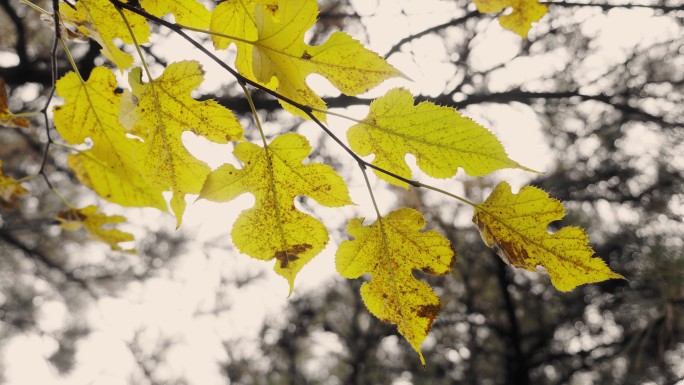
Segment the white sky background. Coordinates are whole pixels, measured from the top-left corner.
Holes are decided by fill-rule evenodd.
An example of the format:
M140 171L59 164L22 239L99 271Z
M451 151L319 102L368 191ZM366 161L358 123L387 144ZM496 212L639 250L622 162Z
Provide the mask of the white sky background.
M7 385L42 384L87 384L110 385L126 384L139 370L125 344L139 330L144 330L143 347L153 349L156 335L171 336L177 342L168 351L168 365L161 368L171 378L181 374L192 384L225 384L216 363L226 358L221 341L239 337L256 336L265 317L277 317L288 303L286 281L272 271L273 262L264 263L226 249L232 224L239 212L253 203L252 196L245 195L227 205L200 201L188 206L182 228L193 235L186 255L182 256L169 274L133 285L119 297L101 299L85 314L94 332L78 342L77 361L73 372L61 380L46 359L58 348L49 332L59 330L71 316L59 301L43 303L39 328L49 333L44 335L18 335L2 348ZM453 2L432 0L374 1L353 1L368 28L369 48L382 54L403 37L464 14L464 10L455 8ZM593 35L600 29L599 50L584 63L584 71L590 78L593 70L622 60L626 51L641 41L664 40L672 33L671 26L652 17L649 10L602 13L596 8L577 10L578 17L586 19L582 27L586 34ZM511 158L528 167L541 171L549 169L553 157L541 133L537 116L527 106L470 106L462 111L495 132L505 146ZM391 87L406 87L416 94L438 95L455 73L439 37L427 37L404 47L404 51L391 56L389 61L413 80L391 80L364 96L378 97ZM484 30L472 55L472 64L481 68L490 68L509 61L516 53L520 40L518 36L501 29L496 21L477 24ZM516 59L493 73L493 91L505 90L513 83L532 82L543 72L554 71L567 60L567 53L561 50L530 62L529 58ZM157 53L163 52L171 61L191 58L202 62L207 75L202 91L213 92L226 83L227 73L178 38L153 40ZM341 228L351 216L360 215L374 221L375 215L364 184L352 161L348 171L356 174L350 185L351 194L358 207L338 209L320 208L317 214L329 228ZM334 252L341 239L333 230L328 249L305 267L297 278L294 296L317 288L335 279ZM217 317L211 315L197 316L198 311L211 310L215 305L216 288L222 276L249 275L264 271L264 278L243 288L226 293L231 308ZM194 154L214 167L231 160L231 146L213 144L186 136ZM131 222L144 223L153 218L153 225L172 228L176 222L171 217L157 215L148 210L133 210L127 216ZM530 175L518 170L495 172L494 177L511 181L517 190ZM385 182L377 182L381 211L386 213L393 208L394 200L392 194L380 192ZM330 116L329 125L342 139L350 122ZM339 94L329 84L312 78L311 83L318 91ZM317 138L321 132L308 122L301 131L311 139ZM459 193L454 183L427 179L418 171L422 179ZM366 115L367 107L354 107L345 113L359 117ZM250 355L254 346L245 344L234 349ZM204 243L222 240L217 247L204 248ZM349 161L342 152L339 159ZM125 85L125 75L118 80Z

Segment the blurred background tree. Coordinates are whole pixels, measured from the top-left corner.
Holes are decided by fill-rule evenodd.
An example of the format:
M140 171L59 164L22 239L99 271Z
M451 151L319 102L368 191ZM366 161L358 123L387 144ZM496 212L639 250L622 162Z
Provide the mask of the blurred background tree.
M307 36L314 45L336 29L347 30L396 63L424 69L411 74L425 99L461 109L528 152L545 147L549 166L533 179L512 173L520 182L537 185L564 202L569 215L555 226L578 225L587 229L596 252L628 280L582 286L570 293L557 293L546 276L512 269L481 243L476 229L470 223L471 210L422 191L393 190L397 204L420 208L433 226L448 236L459 254L452 277L419 277L428 280L442 298L443 310L422 350L429 363L425 369L394 329L369 315L358 295L359 281L331 280L290 300L284 312L267 315L257 337L216 333L215 371L210 383L277 384L684 384L684 147L684 8L676 1L603 2L589 4L557 1L550 3L550 13L534 27L526 41L500 28L494 16L479 14L470 1L446 0L420 5L407 1L373 2L319 0L321 12L317 25ZM64 207L40 178L26 184L32 194L15 210L0 209L0 347L34 336L51 346L44 355L56 378L72 378L72 383L90 383L74 376L83 339L96 333L89 311L110 299L138 300L132 295L161 280L176 280L198 257L187 250L197 247L205 252L207 270L216 258L245 259L225 255L226 242L199 243L189 234L161 226L139 230L138 256L116 254L91 243L78 233L62 233L53 216ZM50 62L51 29L37 14L16 0L0 0L0 76L8 83L12 111L33 111L43 109L51 87ZM187 336L143 326L119 338L131 365L125 384L195 384L198 377L174 369L176 348ZM38 171L48 135L38 119L29 129L0 128L0 156L5 174L18 178ZM239 295L262 283L262 270L236 273L222 264L211 278L212 299L195 305L192 322L222 322ZM50 151L47 172L51 182L67 197L86 202L95 200L66 169L64 152ZM249 105L227 79L224 88L201 97L213 98L249 120ZM94 42L73 45L80 72L86 77L95 65L106 64ZM268 121L300 130L299 122L281 113L276 102L257 92L254 100ZM482 179L459 177L459 187L470 200L483 200L500 175ZM352 109L372 99L331 95L325 100L331 107ZM171 61L162 43L145 48L149 63ZM324 148L315 155L335 165L338 155ZM57 60L60 75L70 67L62 54ZM16 360L5 360L0 367L9 372ZM57 324L51 321L60 310L64 315ZM50 1L36 3L50 10Z

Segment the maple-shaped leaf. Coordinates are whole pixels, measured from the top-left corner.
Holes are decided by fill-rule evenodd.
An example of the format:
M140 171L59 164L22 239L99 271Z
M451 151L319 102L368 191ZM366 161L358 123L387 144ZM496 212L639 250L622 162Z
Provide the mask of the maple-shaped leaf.
M402 208L388 214L369 226L363 226L364 218L354 218L347 224L347 232L356 239L343 241L339 246L336 256L336 268L342 276L348 278L357 278L365 274L371 274L371 280L361 286L361 295L370 312L380 319L397 325L399 331L419 354L423 366L425 362L420 350L420 346L429 332L432 324L440 309L440 300L428 285L416 279L411 272L415 269L431 274L445 274L450 271L455 261L455 254L446 238L434 230L421 232L426 220L418 211L408 208Z
M97 41L102 47L101 53L114 63L122 71L133 64L133 57L119 49L113 40L118 39L127 44L133 44L134 40L123 19L113 4L108 0L79 0L75 5L75 9L68 6L60 6L61 19L64 23L74 25L80 33ZM147 43L150 36L150 29L145 18L129 11L122 10L138 44Z
M142 143L138 140L127 137L125 129L118 122L118 118L121 96L116 93L116 82L114 74L106 67L95 67L86 83L77 74L71 71L56 83L56 92L65 99L65 104L54 107L54 120L56 128L64 140L72 144L81 144L88 138L93 141L92 149L68 155L68 163L79 180L107 200L124 206L153 207L166 212L167 206L162 194L163 190L143 179L133 155L141 149Z
M2 162L0 159L0 208L5 209L13 209L17 208L19 199L21 196L25 195L29 192L15 180L9 177L3 175L2 168Z
M30 124L29 120L25 118L17 116L10 111L8 105L8 97L5 80L0 76L0 126L13 127L24 128L28 128Z
M330 166L316 163L301 164L311 151L311 147L306 138L298 134L292 133L277 136L271 144L264 148L248 142L237 143L233 154L245 165L240 170L227 163L208 175L199 198L220 202L229 201L244 193L252 193L255 198L255 206L242 212L233 226L232 235L234 243L241 252L260 260L277 260L274 270L289 282L291 294L296 275L306 263L323 250L328 240L328 233L325 227L315 218L298 210L294 205L295 196L302 195L313 198L320 204L330 207L336 207L351 204L345 182Z
M534 272L537 265L541 265L548 271L553 285L560 291L569 291L582 284L598 282L609 279L623 278L620 274L614 273L601 258L595 257L587 235L580 227L565 227L554 233L549 233L547 229L550 222L562 219L566 212L559 201L549 197L545 191L531 186L523 187L518 194L513 194L508 183L500 182L485 202L476 206L473 221L478 227L485 243L497 251L504 261L512 265Z
M106 243L114 250L130 253L134 253L136 249L123 249L119 243L129 242L134 240L134 235L111 227L114 225L127 221L123 216L117 215L110 216L99 212L97 207L92 205L79 209L74 208L59 212L56 218L60 223L60 225L64 230L75 231L82 227L87 231L90 236L96 240Z
M531 171L508 158L503 146L491 132L472 120L461 115L455 109L424 102L414 105L414 98L408 90L396 87L371 103L368 116L348 130L347 137L351 148L361 156L375 154L372 164L405 178L411 179L411 171L405 159L407 153L414 154L418 167L428 175L438 178L446 178L454 176L460 166L471 176L481 176L503 168L519 168ZM379 177L393 184L404 187L408 187L407 183L383 173L375 171Z
M161 17L169 13L173 14L177 23L194 28L204 29L208 27L211 17L211 12L202 4L196 0L140 0L140 4L147 12L158 17Z
M237 67L243 75L254 79L293 100L302 104L322 109L326 107L324 101L306 84L306 77L314 72L325 77L344 94L355 95L365 92L389 78L403 75L383 59L343 32L334 32L323 45L310 46L303 42L306 31L314 25L318 12L317 0L276 0L270 1L248 0L223 2L214 13L211 26L212 31L236 37L240 40L214 36L214 42L217 48L223 48L232 42L238 45ZM284 102L284 108L296 115L307 117L304 113Z
M525 39L528 33L531 28L531 24L538 21L547 13L548 9L547 5L543 4L536 0L473 0L476 5L478 10L483 13L499 13L508 7L512 7L512 12L508 14L499 17L499 21L502 27L516 33Z
M134 68L128 76L132 91L125 90L120 110L120 119L128 129L143 139L144 143L137 155L138 164L145 179L164 189L172 190L171 207L177 217L177 225L180 226L186 205L185 194L197 194L201 191L204 180L211 170L208 165L191 155L182 142L181 136L186 130L217 143L225 143L243 138L243 129L231 111L221 106L213 100L197 101L191 97L191 92L201 84L204 78L204 73L197 61L183 61L170 64L161 76L147 83L141 82L141 68Z

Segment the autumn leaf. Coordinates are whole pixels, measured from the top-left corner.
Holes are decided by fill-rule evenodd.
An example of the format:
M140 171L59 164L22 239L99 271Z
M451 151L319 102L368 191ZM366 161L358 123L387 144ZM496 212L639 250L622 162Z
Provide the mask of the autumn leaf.
M347 224L347 232L356 239L343 241L339 246L336 257L336 268L342 276L348 278L357 278L369 272L372 279L361 286L361 295L370 312L380 319L398 325L398 330L418 353L424 366L425 362L420 350L420 346L426 337L440 309L440 300L428 285L414 278L412 271L417 269L430 274L445 274L450 271L455 261L455 254L447 239L434 230L419 232L425 226L425 218L415 209L403 208L392 212L369 226L363 226L364 218L354 218Z
M325 110L325 102L306 84L306 77L313 73L321 74L344 94L355 95L365 92L389 78L403 75L376 54L364 48L362 44L342 32L334 32L324 44L317 46L310 46L304 43L304 34L314 25L318 12L317 0L275 0L271 1L240 0L221 4L212 18L211 31L236 36L240 39L213 37L216 48L223 48L234 41L238 47L237 67L242 74L274 89L282 95L302 104ZM306 114L283 101L282 106L292 113L307 118Z
M134 40L119 12L109 0L80 0L75 3L75 9L68 6L60 6L61 19L64 23L74 25L80 33L97 41L102 47L101 53L110 60L122 71L133 65L133 57L119 49L114 42L116 38L127 44L133 44ZM122 10L138 44L147 43L150 36L150 29L145 18L129 11Z
M512 265L534 272L537 265L541 265L548 271L553 285L560 291L569 291L582 284L598 282L609 279L623 278L620 274L614 273L601 258L594 257L594 252L588 244L589 240L587 234L579 227L565 227L554 233L549 233L547 229L550 222L562 219L566 212L559 201L549 197L545 191L528 185L521 189L518 194L512 194L510 184L501 181L484 203L477 205L472 221L477 225L486 244L496 250L503 260Z
M289 282L291 294L296 275L306 263L323 250L328 240L328 233L324 225L311 216L300 211L294 205L295 197L301 195L311 197L324 206L335 207L351 204L345 182L330 166L316 163L301 164L311 151L311 147L306 138L298 134L291 133L278 136L266 149L248 142L237 143L233 154L245 165L240 170L227 163L208 175L199 197L218 202L229 201L244 193L252 193L256 201L253 207L242 212L233 226L232 235L234 243L240 251L256 259L268 261L277 259L274 270Z
M84 228L93 239L109 244L112 250L130 253L134 253L136 249L122 249L119 243L129 242L134 240L134 235L110 227L114 225L127 221L123 216L115 215L111 216L98 212L97 207L92 205L79 209L74 208L59 212L56 218L60 223L60 226L64 229L70 231L75 231Z
M499 21L502 27L516 33L525 39L528 33L531 28L531 24L538 21L547 13L548 9L547 5L543 4L536 0L474 0L478 10L483 13L499 13L508 7L512 7L512 12L508 14L499 17Z
M5 209L17 209L19 198L25 195L29 192L15 180L4 175L2 171L2 162L0 159L0 208Z
M143 139L144 143L137 155L137 162L145 179L162 189L172 191L171 207L176 216L178 226L180 226L186 205L185 194L197 194L201 191L204 180L211 170L205 163L191 155L184 145L181 136L184 132L189 131L217 143L225 143L243 138L243 129L233 114L213 100L197 101L191 97L191 92L201 84L204 79L204 73L197 61L183 61L170 64L160 77L147 83L141 82L141 68L134 68L128 76L132 91L125 90L120 108L120 120L126 128Z
M204 7L205 6L196 0L140 0L140 4L147 12L158 17L161 17L169 13L173 14L177 23L187 26L200 29L208 28L211 17L211 12Z
M114 74L106 67L95 67L86 83L78 75L72 71L60 79L56 85L57 93L65 99L65 104L53 108L55 127L64 140L71 144L81 144L89 138L93 143L92 147L88 150L69 155L68 164L82 183L97 192L101 197L123 206L152 207L167 212L167 205L162 195L162 190L144 179L133 155L141 149L142 143L138 140L127 137L125 129L118 123L118 118L121 96L116 93L116 82Z
M0 76L0 126L13 127L24 128L28 128L30 124L29 120L25 118L17 116L10 111L8 105L8 97L5 80Z
M369 114L365 119L348 130L347 137L351 148L361 156L375 154L372 164L405 178L411 179L411 171L405 159L407 153L414 154L418 167L428 175L438 178L448 178L454 176L460 166L471 176L482 176L501 168L519 168L531 171L508 158L502 145L493 134L472 120L461 115L454 109L436 105L430 102L424 102L414 105L414 99L408 90L396 87L371 103ZM379 177L393 184L404 187L409 187L406 183L386 174L375 171Z

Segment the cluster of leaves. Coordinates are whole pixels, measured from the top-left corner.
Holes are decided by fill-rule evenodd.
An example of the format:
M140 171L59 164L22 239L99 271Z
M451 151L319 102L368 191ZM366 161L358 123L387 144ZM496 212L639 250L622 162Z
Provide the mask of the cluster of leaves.
M325 124L328 113L324 101L305 83L308 74L319 73L346 95L356 96L390 78L404 75L344 32L335 32L320 46L308 46L303 36L315 22L319 8L315 0L226 0L211 11L195 0L167 1L140 0L136 6L116 0L80 0L74 4L62 3L54 15L56 38L71 57L61 37L79 35L96 40L102 47L102 52L121 72L127 71L130 88L118 93L115 75L109 67L96 67L87 80L74 70L56 81L56 92L65 102L53 108L55 127L69 150L68 165L80 181L108 201L127 207L150 207L173 212L180 227L188 194L223 203L248 192L255 196L255 205L239 214L231 233L234 244L243 253L266 262L275 259L275 271L289 282L291 293L298 271L324 249L329 239L328 230L320 220L294 207L296 196L307 196L330 208L352 204L344 179L329 165L306 161L312 147L304 136L294 133L281 134L268 143L262 131L260 145L244 140L243 128L232 112L214 101L197 101L190 95L204 80L204 72L196 60L170 63L158 77L152 75L139 48L151 39L150 21L172 29L219 63L237 79L253 109L248 84L276 96L285 110L301 118L310 119L341 145L358 165L374 197L366 173L368 167L388 183L406 188L429 188L475 208L473 219L486 243L512 265L533 271L543 265L558 290L567 291L579 285L619 277L594 255L584 230L566 227L551 235L547 230L549 223L565 216L563 206L539 188L525 187L516 195L505 182L498 185L486 201L480 204L415 180L405 155L414 154L419 170L434 178L453 178L460 167L469 175L479 177L504 168L528 169L509 158L500 142L490 131L451 108L424 101L416 105L410 91L396 87L372 102L367 117L354 123L347 131L348 145L332 134ZM439 311L441 302L431 288L411 275L414 269L431 274L447 274L457 258L448 240L436 231L422 231L426 221L420 212L405 207L383 215L375 205L376 220L366 224L364 218L352 218L346 228L352 239L342 242L337 251L337 269L342 276L353 279L369 273L372 279L361 287L361 296L372 314L394 325L420 355L420 347ZM66 230L84 229L119 252L134 237L109 226L125 221L124 217L103 215L95 206L79 208L65 202L68 208L56 216ZM498 12L511 5L515 12L500 19L503 26L525 36L531 24L546 12L536 1L516 0L511 2L475 0L481 12ZM187 130L218 144L235 143L233 154L243 167L226 164L214 170L188 152L180 136ZM210 34L216 51L236 45L235 70L187 35L185 29ZM19 181L0 175L0 203L5 207L15 206L19 196L27 193ZM0 118L3 125L25 126L29 121L8 111L4 95L0 95ZM132 68L135 58L115 44L116 39L137 49L143 67ZM171 13L177 24L159 18ZM163 192L172 193L168 207ZM253 117L261 131L256 109ZM373 154L372 163L363 159Z

